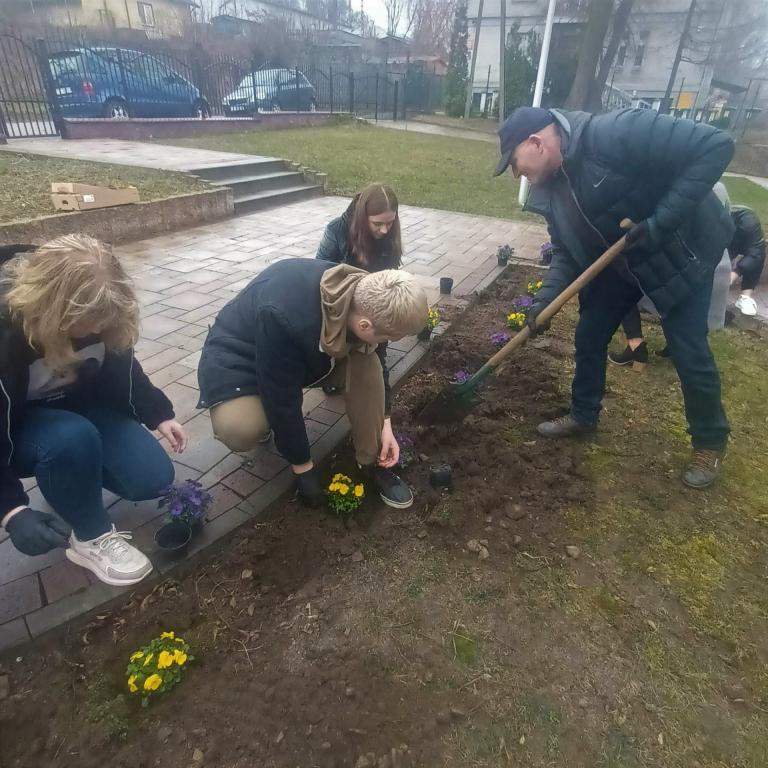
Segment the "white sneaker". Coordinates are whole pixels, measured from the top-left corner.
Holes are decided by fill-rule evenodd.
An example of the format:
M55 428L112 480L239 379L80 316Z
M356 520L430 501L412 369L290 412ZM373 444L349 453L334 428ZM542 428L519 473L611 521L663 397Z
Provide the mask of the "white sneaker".
M70 561L91 571L102 581L110 585L125 586L136 584L146 577L152 570L152 564L142 552L126 542L132 537L129 532L118 532L113 524L112 530L91 541L79 541L73 532L70 537L70 547L64 551Z
M735 303L736 308L743 314L749 316L755 316L757 313L757 305L753 298L744 294L741 294Z

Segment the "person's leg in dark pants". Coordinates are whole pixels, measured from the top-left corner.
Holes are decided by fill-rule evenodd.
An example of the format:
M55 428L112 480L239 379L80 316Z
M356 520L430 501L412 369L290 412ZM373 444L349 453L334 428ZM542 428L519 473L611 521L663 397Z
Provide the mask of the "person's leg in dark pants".
M104 487L123 498L133 501L147 500L159 497L174 481L174 468L171 460L156 438L134 419L107 408L94 408L84 412L85 417L95 426L101 436L103 476Z
M719 473L721 460L726 448L730 428L722 404L719 372L708 344L707 336L708 330L707 319L713 282L709 281L662 319L662 325L667 341L671 358L679 375L685 406L685 411L694 450L695 473L689 477L690 466L683 477L688 484L701 488L712 483Z
M97 428L85 417L69 411L42 407L27 408L23 421L13 432L14 451L11 463L13 471L20 477L35 477L43 495L52 508L71 526L76 536L82 540L94 539L110 530L111 523L102 503L102 442Z
M575 334L575 352L576 369L572 385L571 415L539 425L539 433L548 437L560 437L594 430L597 424L605 388L608 344L628 311L641 297L641 290L620 277L617 273L609 268L598 276L582 293L579 298L580 315Z
M641 370L648 361L648 352L646 343L643 337L641 317L639 307L636 303L630 309L621 322L626 340L626 348L620 352L609 351L608 358L612 363L623 366L630 365L637 370Z
M585 290L580 298L580 315L575 334L575 355L576 369L572 386L572 415L580 422L593 426L597 424L605 387L607 352L608 344L629 309L636 304L642 295L640 290L626 281L609 269L597 277L595 282Z

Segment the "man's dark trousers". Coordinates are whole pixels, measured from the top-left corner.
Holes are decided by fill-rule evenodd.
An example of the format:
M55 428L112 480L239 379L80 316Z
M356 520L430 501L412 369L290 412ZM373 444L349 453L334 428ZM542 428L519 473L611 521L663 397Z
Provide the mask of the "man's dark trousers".
M707 320L713 281L709 279L661 320L671 357L680 378L689 430L694 448L721 451L725 449L729 432L729 425L722 405L719 373L707 341ZM572 415L583 424L596 425L604 396L608 345L626 313L642 296L640 289L626 280L617 270L609 267L594 280L580 295L580 317L575 334L576 370L572 386Z

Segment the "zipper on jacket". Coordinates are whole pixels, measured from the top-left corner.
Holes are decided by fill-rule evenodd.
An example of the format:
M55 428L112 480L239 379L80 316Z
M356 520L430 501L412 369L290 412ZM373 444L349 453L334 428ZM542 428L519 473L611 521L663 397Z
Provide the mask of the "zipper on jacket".
M597 228L591 222L584 212L575 194L569 177L564 166L562 164L561 169L567 182L569 191L578 210L589 227L598 235L607 250L609 246L606 240Z
M321 377L311 384L307 385L307 388L311 388L317 385L331 374L335 367L335 358L331 357L330 359L331 363L329 370Z

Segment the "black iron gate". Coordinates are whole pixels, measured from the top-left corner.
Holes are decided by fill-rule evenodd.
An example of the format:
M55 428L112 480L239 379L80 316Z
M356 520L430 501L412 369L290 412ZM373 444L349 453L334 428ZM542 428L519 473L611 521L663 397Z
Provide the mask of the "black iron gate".
M36 49L31 43L11 34L1 33L0 38L0 131L10 138L55 136L59 134L48 96L50 84L45 81L50 75L47 69L42 70L42 63L47 61L43 40L39 42L40 49Z

